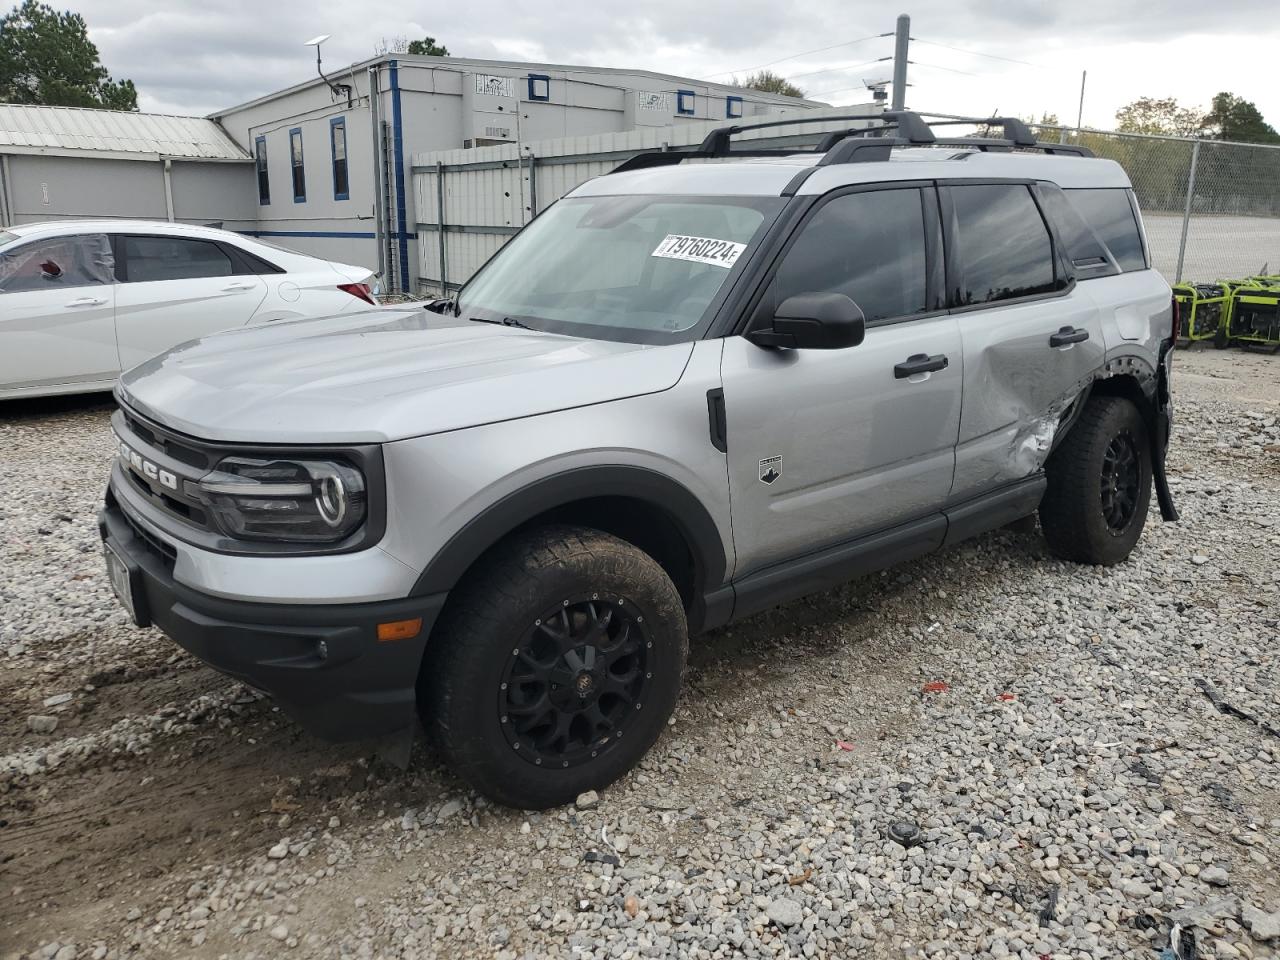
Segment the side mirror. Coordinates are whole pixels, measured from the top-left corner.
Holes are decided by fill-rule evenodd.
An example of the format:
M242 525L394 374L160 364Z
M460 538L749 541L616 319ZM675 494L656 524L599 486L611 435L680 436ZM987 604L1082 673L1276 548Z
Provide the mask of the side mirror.
M423 306L425 310L439 314L444 314L453 310L454 304L453 298L439 298L428 301Z
M760 346L799 349L840 349L859 345L865 337L865 317L858 305L846 295L837 293L814 293L788 297L776 310L770 325L747 333L747 339Z

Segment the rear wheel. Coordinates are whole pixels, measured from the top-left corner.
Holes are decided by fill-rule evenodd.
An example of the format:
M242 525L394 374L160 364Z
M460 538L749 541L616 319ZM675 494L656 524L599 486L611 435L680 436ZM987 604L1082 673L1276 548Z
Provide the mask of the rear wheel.
M419 705L428 733L457 772L485 795L510 806L539 809L571 801L581 792L610 784L637 763L661 733L678 698L687 650L687 628L680 596L668 576L652 558L625 541L591 529L555 525L517 535L495 548L459 586L431 640L419 685Z
M1121 397L1093 397L1079 419L1046 463L1048 486L1040 507L1040 523L1051 550L1062 558L1085 563L1109 565L1126 560L1142 532L1148 512L1152 478L1150 452L1146 426L1136 405Z

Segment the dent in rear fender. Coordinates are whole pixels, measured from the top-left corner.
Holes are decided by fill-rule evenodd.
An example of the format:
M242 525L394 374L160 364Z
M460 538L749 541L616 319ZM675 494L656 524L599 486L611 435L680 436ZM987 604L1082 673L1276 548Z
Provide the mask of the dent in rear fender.
M701 538L701 553L710 555L712 580L703 581L708 588L719 585L733 565L725 457L711 444L706 391L720 386L721 340L697 342L682 377L671 388L656 393L391 443L384 447L388 504L387 534L380 545L405 564L425 574L472 522L505 504L520 503L523 492L541 490L543 494L556 482L568 483L573 499L653 491L643 498L669 509L685 533ZM457 568L456 556L436 567L446 581ZM527 500L535 515L548 498L540 494ZM574 477L599 477L598 487L573 481ZM474 542L457 556L474 557ZM427 589L426 581L420 581L414 592ZM429 589L448 589L435 582ZM732 412L728 424L732 441Z

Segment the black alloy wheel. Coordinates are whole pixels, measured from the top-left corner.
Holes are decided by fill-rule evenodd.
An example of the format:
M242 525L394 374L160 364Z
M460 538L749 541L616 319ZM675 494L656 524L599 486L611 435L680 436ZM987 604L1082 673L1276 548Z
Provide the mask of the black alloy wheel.
M643 615L624 598L605 598L593 593L587 598L566 600L534 621L515 645L500 684L497 705L505 737L522 758L535 765L562 769L588 762L624 738L637 713L642 712L653 672L653 646L646 634Z
M1114 531L1123 531L1130 525L1137 511L1142 474L1138 453L1132 435L1126 432L1112 438L1104 454L1100 479L1101 503L1104 518L1109 528Z

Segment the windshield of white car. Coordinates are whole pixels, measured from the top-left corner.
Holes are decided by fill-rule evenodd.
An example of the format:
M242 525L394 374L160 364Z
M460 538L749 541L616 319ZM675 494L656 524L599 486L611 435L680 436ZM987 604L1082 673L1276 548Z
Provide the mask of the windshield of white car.
M709 323L714 307L786 202L783 198L659 196L589 196L561 200L528 225L465 286L457 299L457 314L467 319L518 325L540 331L640 343L668 343L695 340Z

